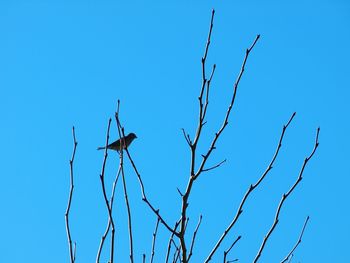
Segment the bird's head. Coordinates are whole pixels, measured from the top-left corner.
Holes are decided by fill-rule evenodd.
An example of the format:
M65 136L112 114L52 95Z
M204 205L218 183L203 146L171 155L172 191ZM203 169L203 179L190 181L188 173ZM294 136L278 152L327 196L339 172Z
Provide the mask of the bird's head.
M129 133L128 137L132 140L136 138L137 138L136 134L134 133Z

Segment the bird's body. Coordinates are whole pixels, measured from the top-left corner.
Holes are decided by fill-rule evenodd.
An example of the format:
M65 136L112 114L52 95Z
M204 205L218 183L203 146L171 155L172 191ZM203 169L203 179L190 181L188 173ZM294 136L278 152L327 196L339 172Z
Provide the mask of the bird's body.
M132 133L129 133L127 136L123 137L120 139L108 145L107 148L108 149L115 150L119 152L119 151L128 147L135 138L137 138L136 134ZM101 150L106 148L107 147L98 147L97 150Z

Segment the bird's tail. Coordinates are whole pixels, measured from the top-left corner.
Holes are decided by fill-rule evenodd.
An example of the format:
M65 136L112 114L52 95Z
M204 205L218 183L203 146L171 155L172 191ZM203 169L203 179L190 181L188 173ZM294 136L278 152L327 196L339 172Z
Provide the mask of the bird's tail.
M105 147L98 147L97 150L101 150L105 149Z

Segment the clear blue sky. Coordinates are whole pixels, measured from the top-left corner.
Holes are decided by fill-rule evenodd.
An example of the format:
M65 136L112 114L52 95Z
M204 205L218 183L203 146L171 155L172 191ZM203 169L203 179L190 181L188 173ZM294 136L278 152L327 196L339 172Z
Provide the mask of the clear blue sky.
M248 186L259 178L273 155L282 127L294 110L298 113L286 134L285 141L274 168L263 183L247 202L242 216L222 247L226 249L239 234L242 238L230 255L230 259L239 258L241 262L251 262L272 222L280 198L295 180L303 160L312 150L316 128L321 126L320 147L306 169L301 183L283 207L279 224L268 243L260 262L279 262L294 245L307 214L311 218L302 242L294 257L294 262L347 262L350 232L349 191L349 117L350 5L348 1L297 1L287 4L276 1L163 1L124 3L117 1L0 1L0 115L2 126L0 133L1 150L0 223L0 262L69 262L64 219L69 187L69 160L72 149L71 127L75 124L78 144L75 166L76 185L71 212L72 237L77 243L77 262L93 262L107 219L99 182L103 153L95 150L104 142L108 118L113 116L117 100L121 100L121 117L127 132L134 131L138 137L130 149L144 180L149 198L171 223L179 217L180 199L176 186L183 190L187 183L190 155L180 128L185 128L193 137L197 116L197 100L201 78L200 59L203 53L212 8L217 9L207 66L217 63L217 70L213 81L208 120L199 149L204 153L213 134L221 124L245 51L258 33L262 36L248 61L228 127L220 139L209 163L214 164L227 157L227 163L215 171L206 174L196 183L190 200L189 215L189 230L193 230L201 213L203 218L192 262L201 262L229 222ZM142 253L150 254L155 217L141 200L139 185L127 161L126 168L135 232L135 257L140 263ZM121 186L119 184L116 203L117 236L116 253L126 263L128 255L125 209ZM163 262L168 232L161 226L155 262ZM116 171L117 154L110 154L106 179L110 183ZM117 139L116 126L112 123L111 140ZM221 249L212 262L222 262Z

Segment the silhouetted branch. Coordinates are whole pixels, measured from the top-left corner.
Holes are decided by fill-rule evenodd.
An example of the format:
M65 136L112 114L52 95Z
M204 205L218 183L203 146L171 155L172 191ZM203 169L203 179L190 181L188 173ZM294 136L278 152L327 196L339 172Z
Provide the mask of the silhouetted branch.
M228 250L224 251L224 258L223 262L226 263L231 262L238 261L238 259L236 259L232 261L226 261L227 254L230 252L233 247L241 238L241 236L238 236L236 239L231 245Z
M278 206L273 224L267 234L264 238L260 248L253 262L256 263L260 257L268 239L274 230L279 220L279 215L282 207L285 201L288 197L293 191L300 182L302 180L302 176L305 168L308 162L313 156L319 144L318 140L320 129L321 128L318 128L316 134L315 142L314 147L311 153L308 157L306 157L303 164L298 177L296 181L287 193L283 194L282 198Z
M242 76L245 69L245 66L250 53L256 44L260 37L260 35L257 35L252 45L246 51L246 53L240 72L234 85L233 94L232 98L222 125L221 127L215 135L213 140L207 153L203 157L203 159L197 171L194 175L195 179L200 175L204 168L206 162L211 153L215 148L215 146L216 142L227 125L230 114L235 101L237 90ZM196 136L195 143L198 139Z
M205 83L207 84L206 87L206 96L204 108L202 116L202 122L203 122L202 126L204 126L206 122L204 122L204 119L206 115L207 109L209 102L209 96L210 86L213 76L215 72L216 66L216 64L214 64L212 70L211 74L208 81ZM202 81L205 82L205 80Z
M128 222L129 241L130 255L129 253L130 262L132 263L134 262L133 249L133 242L132 227L132 223L131 212L127 191L127 187L124 173L123 158L123 151L121 150L120 149L119 154L120 165L123 185L124 197L127 210ZM121 139L125 137L124 132L124 130L120 123L118 118L117 124L117 128L119 136L119 140L123 140ZM118 100L117 107L116 116L119 116L120 100ZM124 140L123 145L126 145L125 140L125 139Z
M155 252L153 251L155 251L155 247L156 237L157 233L160 220L158 216L155 229L153 233L152 243L152 247L151 254L150 263L153 263L154 256Z
M259 184L261 183L268 173L271 170L280 150L284 136L286 130L290 124L296 114L296 112L294 112L291 116L287 123L283 126L282 132L279 140L277 148L272 159L270 163L265 171L255 184L250 185L241 202L235 216L228 227L227 227L210 253L205 262L209 262L216 251L219 247L221 243L232 228L235 224L242 213L243 211L243 207L248 197Z
M102 170L100 175L100 179L102 188L103 195L108 212L110 223L111 221L111 228L112 226L111 235L111 245L110 258L110 262L113 263L114 261L114 243L115 229L111 206L107 197L106 191L104 178L105 170L106 163L108 155L108 147L107 149L109 138L109 134L111 121L110 117L108 124L107 132L106 137L106 141L104 157L102 166Z
M75 262L76 256L76 242L74 242L73 253L74 262Z
M211 36L215 11L213 9L210 25L210 27L204 54L202 58L202 85L198 99L199 99L199 111L198 124L195 137L191 147L191 155L190 176L185 193L182 198L182 204L181 213L182 217L180 226L179 237L181 245L182 255L182 262L187 263L187 251L185 239L185 225L188 202L192 187L194 182L204 170L207 171L204 167L211 153L215 148L216 142L227 125L229 116L234 103L239 83L243 74L248 57L251 51L260 37L258 34L252 45L246 50L246 54L242 64L240 72L234 85L231 101L225 116L224 121L221 127L215 135L206 154L202 155L203 159L196 173L195 171L196 149L201 133L203 127L205 123L204 121L207 110L207 107L209 99L209 91L210 85L216 66L214 65L208 82L207 80L205 70L205 64L211 39ZM203 96L205 89L207 86L206 93L205 105L203 105Z
M179 188L177 186L177 190L180 196L182 197L183 195Z
M69 248L70 262L72 263L76 262L75 261L76 243L74 243L74 250L73 248L70 230L69 221L69 214L73 195L74 187L74 182L73 165L77 146L78 142L77 144L75 133L75 129L73 125L72 131L73 137L73 151L72 156L69 162L70 166L70 188L68 202L65 214L66 231L67 235Z
M178 246L178 248L177 246L173 256L173 263L176 263L180 258L181 246Z
M108 234L111 224L110 218L108 218L108 221L106 229L103 235L102 235L96 259L96 263L99 263L101 254L104 244L106 238ZM113 210L113 205L115 193L115 189L120 175L121 169L121 164L120 162L116 177L113 183L112 191L110 200L111 210Z
M202 220L202 216L201 214L197 225L194 232L192 239L191 246L190 245L190 250L187 262L189 262L190 258L191 258L193 253L192 254L193 249L196 236Z
M174 239L174 232L172 232L170 237L169 240L167 250L165 263L168 263L170 253L171 247L172 242L174 242L173 237ZM179 222L178 220L175 224L174 229L174 231L176 231L179 225L180 220ZM176 244L175 245L176 247Z
M188 133L185 132L184 128L182 128L182 131L185 139L188 145L191 147L192 143L192 142Z
M199 102L198 124L195 137L193 143L190 144L191 152L191 159L190 178L185 193L182 197L181 220L180 229L178 237L181 243L182 257L181 262L186 263L187 261L187 251L185 239L185 232L186 216L187 218L186 212L188 205L188 200L194 180L195 159L196 155L196 147L199 140L204 122L207 107L209 100L209 94L210 82L215 71L215 64L211 74L209 84L206 75L206 60L211 40L212 31L215 12L213 8L212 12L209 31L205 48L204 54L201 60L202 66L202 85L200 90L200 94L198 98ZM205 103L205 106L203 106L203 98L204 92L207 87Z
M163 218L160 214L159 209L157 209L151 204L147 198L145 191L144 185L141 177L140 173L139 173L134 161L133 160L127 147L125 150L129 159L136 174L140 185L142 197L142 199L156 215L158 218L159 216L160 221L170 232L174 232L174 233L177 237L178 235L179 234L175 232ZM115 117L118 125L119 126L121 127L121 131L124 138L125 135L123 126L121 124L118 114L116 113ZM118 99L118 103L119 105L119 101Z
M126 182L124 174L124 170L122 167L122 179L124 192L124 196L127 209L128 221L129 239L130 253L129 258L130 256L130 261L131 263L134 262L133 255L133 243L132 226L131 211L129 202L128 198ZM120 153L121 157L122 155L122 150ZM122 156L121 159L123 158Z
M309 220L309 216L308 215L305 221L301 232L298 240L292 249L288 254L281 262L282 263L287 262L287 260L291 258L293 254L293 253L296 249L300 243L301 243L304 232L304 231Z
M211 80L213 75L215 71L215 64L213 67L212 73L211 73L209 85L207 82L208 82L206 75L206 60L208 53L209 48L211 41L211 37L212 31L215 12L213 8L211 18L209 31L205 48L204 54L201 60L202 68L202 84L199 97L198 96L199 104L199 109L198 124L196 133L195 138L193 144L191 144L193 148L196 148L201 132L202 128L204 124L204 120L206 113L206 109L205 111L203 107L203 97L205 89L207 86L206 99L206 104L205 109L207 108L208 103L209 89Z
M227 161L226 160L225 158L224 160L219 163L218 164L211 167L210 168L202 169L202 172L204 172L212 170L219 167L220 166Z

